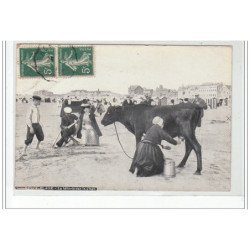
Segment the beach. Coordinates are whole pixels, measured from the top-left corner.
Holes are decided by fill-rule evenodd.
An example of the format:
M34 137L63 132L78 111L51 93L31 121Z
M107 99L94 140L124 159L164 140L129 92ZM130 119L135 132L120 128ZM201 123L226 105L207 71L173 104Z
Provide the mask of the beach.
M230 191L231 175L231 122L230 117L231 111L230 107L220 107L216 109L206 109L202 121L202 126L196 129L196 136L202 147L202 152L203 168L201 176L193 175L197 167L195 154L193 150L184 168L176 170L176 177L167 179L162 175L140 178L129 172L130 165L132 160L125 155L117 139L114 126L110 125L106 127L102 126L100 122L102 117L98 116L96 118L103 135L100 139L100 146L85 146L81 145L64 147L55 149L51 147L60 130L60 110L55 103L42 103L40 107L41 113L41 122L45 135L45 139L41 144L41 150L35 149L37 139L34 137L33 143L28 149L28 155L22 158L19 157L23 149L26 132L25 115L30 103L16 103L16 145L15 188L56 187L88 187L100 190L129 191L197 191L226 192ZM129 156L133 157L136 145L134 135L129 132L122 124L116 123L119 136L122 145L125 151ZM163 150L164 157L173 159L177 166L184 156L185 144L183 141L181 144L176 146L168 144L172 150Z

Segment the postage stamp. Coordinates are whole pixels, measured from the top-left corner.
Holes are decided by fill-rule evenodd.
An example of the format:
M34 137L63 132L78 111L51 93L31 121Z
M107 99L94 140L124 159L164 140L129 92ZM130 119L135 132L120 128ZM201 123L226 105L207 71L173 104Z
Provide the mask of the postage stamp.
M55 76L55 48L51 47L39 47L39 46L35 48L31 47L32 48L19 48L20 60L20 77L44 77L48 76L51 77Z
M58 50L58 58L59 72L59 76L82 76L93 75L94 71L93 66L93 47L91 46L73 46L69 47L59 47Z

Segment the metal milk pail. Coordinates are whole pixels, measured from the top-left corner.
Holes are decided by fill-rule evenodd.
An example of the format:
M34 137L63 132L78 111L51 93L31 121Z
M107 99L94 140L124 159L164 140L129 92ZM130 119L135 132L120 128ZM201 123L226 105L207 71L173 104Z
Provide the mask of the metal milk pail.
M163 172L165 177L168 178L172 178L176 176L176 173L175 164L174 160L170 159L171 158L166 158L165 161L164 166L164 170Z

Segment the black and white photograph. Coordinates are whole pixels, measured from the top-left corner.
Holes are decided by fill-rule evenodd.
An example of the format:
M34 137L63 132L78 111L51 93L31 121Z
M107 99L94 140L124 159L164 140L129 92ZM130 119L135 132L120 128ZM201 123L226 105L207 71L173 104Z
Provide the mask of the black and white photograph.
M15 104L15 155L14 186L16 190L70 190L103 191L155 191L230 192L232 176L231 159L232 137L232 88L237 86L232 85L233 47L229 44L220 45L188 44L126 44L46 43L33 43L14 43L16 73Z

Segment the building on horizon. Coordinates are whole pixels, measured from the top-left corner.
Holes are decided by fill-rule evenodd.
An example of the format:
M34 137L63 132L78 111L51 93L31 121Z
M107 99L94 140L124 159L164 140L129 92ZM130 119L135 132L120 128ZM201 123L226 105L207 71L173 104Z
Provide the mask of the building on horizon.
M33 95L37 95L43 98L50 97L51 97L55 94L53 92L46 90L37 90L39 91L34 91Z
M131 95L143 95L144 93L144 89L139 85L131 85L128 89L128 94Z
M208 105L210 105L215 102L216 103L221 102L224 100L231 102L231 87L230 85L226 85L221 82L217 83L205 83L198 85L188 85L180 87L179 86L178 93L178 99L183 99L185 98L194 99L197 94L203 99L205 100ZM214 105L215 104L211 105L214 106Z
M178 94L177 90L173 89L164 88L163 85L159 85L154 92L154 96L159 97L165 97L169 99L170 98L174 99L177 98L177 94Z
M147 95L152 96L153 94L153 89L151 89L143 88L143 95Z
M154 90L149 88L142 87L141 85L131 85L128 89L128 94L131 95L147 95L152 96L154 94Z
M116 97L116 98L121 96L121 94L115 93L108 90L103 90L97 89L99 90L90 90L92 91L84 90L73 90L64 95L64 97L68 98L69 97L72 99L76 99L78 100L86 98L91 99L96 99L101 98L99 99L106 98L112 98Z
M172 99L177 100L177 90L173 89L164 88L163 85L158 85L160 86L155 88L157 89L151 89L145 88L140 85L131 85L128 89L128 94L134 96L147 95L151 96L156 102L161 103L160 105L170 105Z

